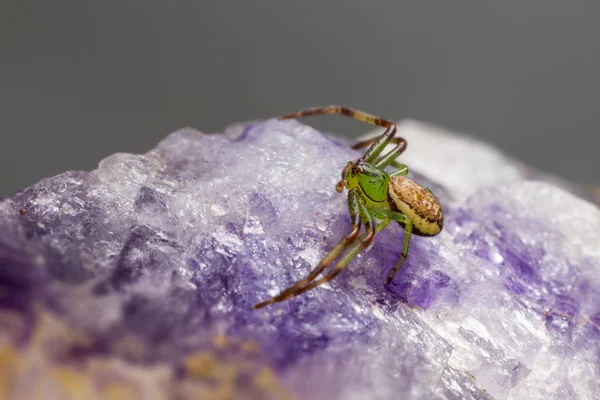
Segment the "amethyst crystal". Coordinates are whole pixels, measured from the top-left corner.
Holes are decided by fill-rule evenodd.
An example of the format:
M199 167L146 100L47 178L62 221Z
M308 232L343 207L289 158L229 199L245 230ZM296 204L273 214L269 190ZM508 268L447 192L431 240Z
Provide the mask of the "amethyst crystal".
M414 162L419 179L434 191L444 204L446 229L435 238L413 237L408 259L389 287L383 288L386 273L398 260L403 232L396 224L379 234L372 249L356 258L335 280L294 299L252 312L251 307L303 277L350 227L345 196L333 190L345 163L360 154L299 122L270 120L231 128L222 135L205 135L189 128L173 133L146 155L116 154L107 158L93 172L69 172L46 179L0 202L0 359L4 396L27 399L43 392L45 398L123 396L133 398L189 398L424 399L592 399L600 390L600 213L597 207L548 182L525 180L529 173L497 152L452 135L411 146L412 134L425 135L434 128L412 123L401 125L400 132L410 140L405 162Z

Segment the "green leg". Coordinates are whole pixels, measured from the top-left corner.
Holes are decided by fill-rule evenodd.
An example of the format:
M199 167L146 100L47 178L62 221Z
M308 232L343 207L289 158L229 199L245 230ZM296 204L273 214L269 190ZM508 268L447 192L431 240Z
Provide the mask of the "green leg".
M381 169L383 169L387 166L393 163L405 150L407 146L407 143L405 139L398 137L390 140L397 145L393 149L375 161L375 166Z
M378 158L371 155L368 159L365 157L367 154L366 152L364 157L366 161L371 162L377 167L383 169L388 165L392 165L395 163L395 159L400 156L405 149L406 149L407 143L405 139L400 137L393 137L388 140L384 146L387 146L390 142L396 144L396 147L387 153L383 156ZM353 149L358 149L364 147L373 143L378 140L378 138L374 138L359 142L352 146ZM383 148L382 149L375 155L379 155ZM377 146L374 143L371 147Z
M387 146L388 142L392 139L396 132L396 127L397 126L393 125L385 131L371 146L365 153L362 158L368 162L372 163L383 150Z
M400 259L394 266L389 273L387 278L386 285L389 285L393 279L394 275L401 266L407 257L411 238L413 225L409 218L405 215L401 213L393 211L387 210L369 210L373 215L374 217L379 218L386 217L390 219L404 224L405 234Z
M389 164L394 167L398 169L398 170L391 173L390 175L391 177L396 176L405 176L408 174L409 170L407 166L398 162L394 161L393 161Z
M378 136L358 142L351 146L351 148L357 150L365 147L370 146L379 139L380 139L380 136ZM384 133L384 134L387 133L387 129Z
M390 218L386 218L377 224L369 241L369 232L362 235L357 243L353 245L345 255L341 259L330 271L327 275L320 279L314 281L295 292L289 297L294 297L312 289L335 278L358 254L362 250L370 245L375 234L385 228L390 222Z
M338 257L340 253L357 240L361 225L361 221L365 224L367 231L359 240L365 240L369 231L373 232L373 220L364 205L360 204L358 197L358 189L352 189L348 195L348 207L352 222L352 227L350 232L341 240L335 246L309 274L309 275L271 299L256 305L252 308L256 309L264 307L275 302L282 301L294 296L295 292L309 284ZM369 240L369 244L373 239L373 233Z
M399 137L390 139L390 142L395 143L396 147L389 152L375 160L374 164L377 168L382 169L386 168L389 165L394 167L398 169L389 175L391 176L396 176L400 175L403 176L407 175L409 171L407 166L396 161L396 159L403 153L406 148L406 143L405 139ZM358 149L374 142L377 139L370 139L365 141L357 143L351 147L354 149Z

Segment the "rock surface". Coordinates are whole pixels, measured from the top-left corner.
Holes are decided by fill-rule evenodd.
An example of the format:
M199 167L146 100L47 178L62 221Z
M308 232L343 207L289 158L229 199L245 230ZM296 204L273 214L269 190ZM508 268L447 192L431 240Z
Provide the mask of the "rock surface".
M134 398L179 398L442 399L592 399L600 391L600 213L598 207L548 182L526 180L527 172L492 149L479 147L449 162L433 157L419 159L410 143L403 158L418 179L436 193L445 209L445 231L433 238L413 237L408 259L389 287L383 285L388 270L398 260L403 232L396 224L379 233L371 250L355 259L335 280L294 299L255 311L250 308L306 275L350 227L345 197L334 190L344 165L360 154L299 122L270 120L246 126L233 126L222 135L205 135L189 128L173 133L146 155L116 154L107 158L92 172L69 172L46 179L0 202L0 368L3 393L19 399L42 393L47 398L64 398L68 393L91 398L120 394ZM402 127L427 132L431 127L413 124ZM433 140L428 147L442 153ZM466 139L456 137L455 147Z

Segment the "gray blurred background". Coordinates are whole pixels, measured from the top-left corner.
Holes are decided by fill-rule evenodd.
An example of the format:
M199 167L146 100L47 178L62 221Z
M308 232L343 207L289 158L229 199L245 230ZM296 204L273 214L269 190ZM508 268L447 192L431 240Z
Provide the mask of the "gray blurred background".
M1 0L0 11L0 196L6 196L44 177L72 169L93 169L101 159L115 152L145 152L171 131L189 125L205 132L217 132L230 122L271 117L309 106L341 103L394 119L408 117L424 120L476 136L537 167L582 183L600 183L599 133L600 61L600 2L596 1L411 1L192 1L86 1L53 1ZM313 126L353 137L372 128L368 126L339 117L305 120Z

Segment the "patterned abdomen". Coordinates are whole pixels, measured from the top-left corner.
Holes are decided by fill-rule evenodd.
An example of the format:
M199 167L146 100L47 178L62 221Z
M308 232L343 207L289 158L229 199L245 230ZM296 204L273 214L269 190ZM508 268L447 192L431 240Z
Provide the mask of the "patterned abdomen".
M443 214L441 206L436 198L430 191L411 180L403 176L396 176L391 178L388 191L388 199L392 210L397 211L407 216L413 222L413 233L422 236L434 236L440 233L443 227Z

